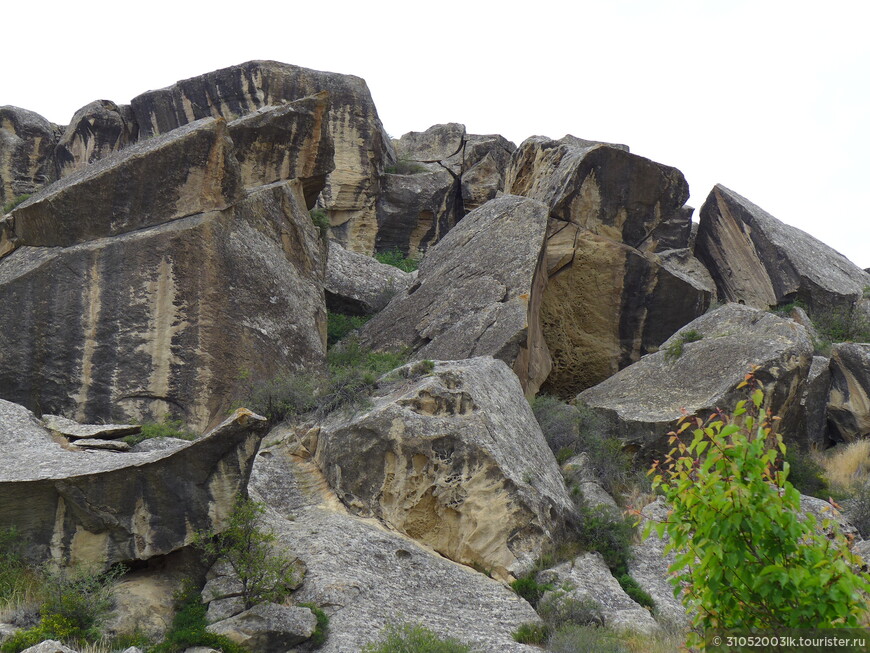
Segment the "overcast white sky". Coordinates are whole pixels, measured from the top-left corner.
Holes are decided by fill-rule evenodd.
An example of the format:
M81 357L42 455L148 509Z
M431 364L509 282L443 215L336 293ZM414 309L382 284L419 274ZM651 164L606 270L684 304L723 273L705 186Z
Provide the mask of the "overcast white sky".
M558 138L566 134L628 144L634 153L677 167L686 175L692 191L691 204L699 208L714 183L723 183L784 221L813 234L863 267L870 266L870 83L870 4L858 1L639 0L486 2L444 0L437 2L305 2L191 3L156 0L147 3L91 2L4 3L0 15L4 28L0 43L3 67L0 101L32 110L59 124L67 124L76 109L97 98L125 103L141 92L170 85L175 81L252 59L273 59L317 69L357 75L367 80L382 121L393 137L444 122L463 122L470 133L500 133L516 143L535 133Z

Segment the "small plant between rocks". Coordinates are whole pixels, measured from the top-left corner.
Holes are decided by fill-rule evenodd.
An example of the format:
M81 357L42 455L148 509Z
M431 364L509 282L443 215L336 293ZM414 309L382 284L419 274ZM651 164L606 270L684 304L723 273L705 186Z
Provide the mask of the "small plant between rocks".
M381 632L378 642L368 644L362 648L361 653L474 653L472 647L452 637L442 638L428 628L420 624L402 623L404 624L388 624Z
M418 269L419 265L419 259L407 256L401 252L398 248L395 248L381 252L374 253L374 258L379 262L383 264L390 265L406 272L412 272Z

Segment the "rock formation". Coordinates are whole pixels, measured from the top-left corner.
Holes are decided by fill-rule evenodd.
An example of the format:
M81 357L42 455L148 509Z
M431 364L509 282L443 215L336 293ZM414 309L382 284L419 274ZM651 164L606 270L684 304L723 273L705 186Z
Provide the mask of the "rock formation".
M138 125L129 105L119 105L107 100L97 100L83 107L77 111L63 133L55 149L54 156L59 177L63 177L92 163L137 141L138 137Z
M835 442L850 442L870 436L870 344L843 343L835 345L831 350L830 373L830 391L827 408L827 413L829 428L826 435Z
M410 286L414 279L414 275L403 271L393 266L380 263L371 257L346 250L334 241L330 241L325 286L327 308L332 311L354 315L368 315L376 313L385 307L392 298Z
M60 136L60 128L32 111L11 106L2 106L0 110L0 207L14 200L21 195L30 194L57 178L53 154L54 148Z

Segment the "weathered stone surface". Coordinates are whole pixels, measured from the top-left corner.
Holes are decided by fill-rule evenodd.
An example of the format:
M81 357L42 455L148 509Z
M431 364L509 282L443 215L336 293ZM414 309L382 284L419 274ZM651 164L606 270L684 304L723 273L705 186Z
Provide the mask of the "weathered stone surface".
M676 561L676 553L672 551L666 554L664 551L669 539L667 534L660 538L654 530L648 538L632 544L628 566L630 575L652 598L655 603L655 619L666 631L677 632L686 630L689 626L689 618L683 605L673 594L673 586L669 581L669 567ZM667 519L669 509L663 497L657 497L656 500L644 507L641 512L641 528L649 521L662 522Z
M237 494L246 487L254 457L262 436L265 419L241 408L209 434L174 451L145 453L77 452L61 447L26 408L0 400L0 444L4 453L4 464L0 470L0 531L15 526L30 545L26 554L36 561L50 558L63 563L82 563L108 566L116 562L142 560L169 553L191 543L195 530L224 528Z
M405 290L414 280L414 275L403 271L394 266L382 264L372 257L347 250L334 241L330 241L325 286L327 310L354 315L369 315L382 310L395 295Z
M276 107L265 107L229 123L229 131L241 169L243 184L248 187L263 185L296 178L301 182L307 210L311 209L325 185L327 176L334 168L333 158L334 147L328 127L329 95L325 91L316 95Z
M90 438L113 439L141 432L141 426L132 424L82 424L64 417L55 415L42 415L42 421L46 428L68 438Z
M282 444L262 452L257 458L251 484L253 498L267 503L266 523L273 528L282 545L305 562L308 570L303 586L293 595L297 602L313 602L323 607L330 616L329 638L320 650L324 653L357 653L365 643L375 641L384 624L405 621L421 623L443 636L459 636L483 651L506 653L532 653L539 649L516 643L510 634L523 622L538 620L531 606L499 582L431 552L406 536L383 528L377 521L351 516L334 495L314 463L289 455Z
M243 197L241 177L225 121L208 118L176 130L170 134L146 140L91 164L32 196L13 211L16 235L25 246L68 246L100 238L122 234L208 211L225 209Z
M464 125L457 123L433 125L424 132L408 132L394 142L396 157L411 161L435 163L447 160L461 153L465 143L466 130Z
M535 135L523 142L514 154L505 179L505 192L537 199L548 205L552 218L587 228L595 233L644 251L657 251L687 247L691 226L690 216L683 208L689 194L688 184L679 170L629 153L624 147L586 141L569 136L557 141Z
M551 583L560 590L546 592L540 602L567 600L592 600L599 604L604 626L619 630L651 634L659 632L660 628L648 610L638 604L628 596L610 572L600 553L583 553L573 559L538 574L537 579L539 583Z
M377 201L377 236L374 247L378 251L397 249L410 256L418 256L441 239L456 223L460 216L456 202L458 181L448 170L434 171L408 175L385 174L382 181L382 189Z
M499 135L468 135L463 153L461 181L461 193L464 212L469 212L496 197L498 193L504 190L505 175L513 154L516 150L516 145Z
M374 400L374 406L362 415L326 424L320 432L315 457L335 492L351 510L363 516L378 516L382 521L459 563L482 566L501 578L524 571L540 554L542 546L573 517L575 511L555 462L515 376L503 362L488 357L454 362L436 362L432 372L421 377L412 373L420 364L410 364L398 370L397 375L410 377Z
M807 305L811 313L850 306L862 297L864 288L870 285L870 276L836 251L802 231L781 222L745 198L721 185L716 185L702 207L695 253L713 275L723 299L763 308L798 299Z
M295 181L262 187L228 210L196 215L147 229L64 248L22 247L0 261L0 304L16 310L0 312L0 396L38 411L65 415L81 422L161 420L167 415L184 420L191 429L202 430L218 422L243 391L242 371L253 381L323 363L326 315L322 286L325 266L324 244L298 198L302 194Z
M543 387L549 393L569 397L604 380L658 347L678 329L705 312L710 304L714 289L712 283L701 278L700 265L685 252L668 252L664 259L596 234L575 224L550 219L546 253L548 280L541 305L540 317L544 336L552 361L552 370Z
M316 618L310 609L305 607L291 607L269 603L255 606L233 617L207 626L207 631L227 637L236 643L256 653L270 653L274 651L284 651L310 638L316 628Z
M373 250L377 227L375 201L380 185L379 179L385 159L394 159L392 145L384 131L365 81L357 77L312 70L273 61L251 61L178 82L170 87L145 93L131 100L133 109L143 135L163 133L203 117L219 115L227 119L237 118L268 105L276 105L306 97L326 90L329 94L331 108L328 119L328 127L335 149L335 168L330 174L321 199L330 216L333 227L333 235L352 250L370 254Z
M39 644L25 649L22 653L77 653L77 651L67 646L56 640L45 640Z
M103 450L121 452L130 452L131 446L125 442L118 440L104 440L93 438L88 439L77 440L71 443L71 447L87 450Z
M0 259L13 251L18 245L14 232L14 222L11 216L0 218Z
M830 361L827 357L814 356L807 377L806 388L801 402L806 413L807 443L811 448L822 450L828 447L831 442L828 437L827 430L827 413L829 394L831 386Z
M829 427L827 435L833 442L850 442L866 437L870 432L870 344L843 343L832 346L830 364L830 391L827 408L827 416Z
M412 347L416 358L448 360L491 355L512 366L527 393L534 394L550 371L550 358L541 334L538 313L546 277L542 252L546 232L547 210L540 202L514 196L503 196L492 201L468 215L438 243L429 250L418 271L417 280L363 327L362 342L379 349Z
M64 177L99 159L119 150L136 141L138 137L138 126L129 105L119 105L107 100L97 100L83 107L77 111L63 133L55 149L54 156L59 177Z
M34 112L9 105L0 107L0 207L23 194L31 194L56 179L56 173L53 152L60 135L60 128Z
M567 486L573 491L575 487L581 494L583 505L593 508L604 507L609 510L618 511L618 506L616 502L601 485L594 472L590 467L587 454L582 453L567 460L562 466L561 471Z
M791 320L738 304L728 304L694 320L664 343L661 351L647 356L594 387L579 394L578 399L611 423L608 434L644 449L667 450L667 433L673 429L684 412L705 416L718 407L730 411L742 393L736 387L753 367L759 366L755 376L764 386L768 409L782 418L779 430L788 438L802 442L805 437L804 415L800 402L812 358L813 347L803 327ZM667 348L690 329L703 335L700 341L684 343L680 357L669 355Z

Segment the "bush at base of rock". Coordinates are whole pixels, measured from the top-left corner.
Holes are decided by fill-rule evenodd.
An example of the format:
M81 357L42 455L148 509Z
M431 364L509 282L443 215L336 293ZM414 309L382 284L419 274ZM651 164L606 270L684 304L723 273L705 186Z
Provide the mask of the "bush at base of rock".
M468 645L452 637L444 638L440 637L431 630L421 624L390 624L384 628L379 642L369 644L362 648L362 653L407 653L412 651L416 653L472 653L473 649Z
M217 649L225 653L248 653L245 649L223 636L211 633L206 630L207 624L206 617L207 607L203 604L199 591L191 585L176 596L176 603L177 611L164 641L160 644L151 649L151 653L179 653L187 648L203 646Z

